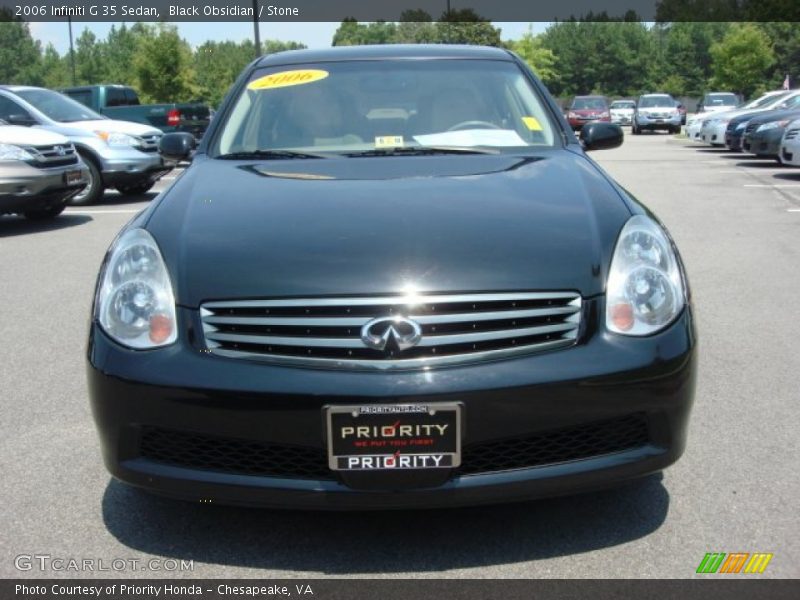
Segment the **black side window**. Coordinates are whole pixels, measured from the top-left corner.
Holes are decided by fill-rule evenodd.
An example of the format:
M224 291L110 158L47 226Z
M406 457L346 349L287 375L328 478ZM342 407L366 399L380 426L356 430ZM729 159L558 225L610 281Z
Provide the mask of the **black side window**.
M91 92L87 90L82 90L80 91L75 91L65 92L66 95L75 100L86 106L91 108Z
M127 105L125 94L123 89L119 88L106 88L106 106L109 107L119 106L123 106Z
M125 88L124 91L126 99L126 104L130 106L136 106L140 104L138 97L134 91L134 90L129 88Z
M0 94L0 119L10 122L9 116L13 115L32 120L31 116L26 110L10 99Z

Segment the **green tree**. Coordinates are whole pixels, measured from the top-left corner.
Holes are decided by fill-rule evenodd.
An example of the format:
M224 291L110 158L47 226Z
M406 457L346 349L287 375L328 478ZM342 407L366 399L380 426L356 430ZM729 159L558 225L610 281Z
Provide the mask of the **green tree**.
M710 51L712 59L713 85L722 89L728 89L749 98L756 90L764 87L764 76L775 62L775 55L768 36L763 30L750 23L733 24L721 41L712 45Z
M39 67L40 75L38 83L46 88L57 89L71 86L72 82L70 66L68 57L61 57L51 43L47 45L41 58Z
M770 72L764 76L766 88L779 88L786 75L790 76L792 82L800 82L800 27L797 22L763 22L756 25L768 35L772 44L775 55L775 62Z
M531 68L538 77L547 84L554 79L556 74L555 67L556 60L553 51L545 47L542 40L539 36L534 36L529 27L529 31L524 34L521 39L509 43L510 49L517 53Z
M195 72L193 68L191 47L179 36L176 26L163 23L148 26L133 58L133 69L138 81L138 89L143 101L156 103L189 101L195 99L200 91L195 82Z
M230 87L242 70L252 59L254 46L252 42L248 40L237 44L231 41L220 42L208 41L197 48L194 54L194 69L197 74L198 96L216 108Z
M332 45L339 46L381 44L395 43L397 26L395 23L382 21L372 23L362 24L353 19L349 18L342 21L340 26L335 33L333 38Z
M108 83L105 79L106 74L105 69L105 42L97 40L96 35L86 27L77 39L75 43L75 57L76 75L77 79L76 84L81 85L87 85L103 83Z
M267 55L283 51L304 49L308 47L304 44L299 42L293 41L269 40L265 40L262 44L264 54Z
M453 10L444 13L436 24L436 28L438 32L438 42L452 44L465 44L495 46L503 46L501 39L501 29L493 26L489 20L479 16L473 9L464 9L460 10Z
M32 83L31 78L38 74L38 65L40 57L40 44L32 38L28 23L14 19L8 11L3 8L0 12L0 62L0 83Z
M429 43L435 43L439 41L436 25L434 23L430 14L422 10L408 10L401 14L400 21L397 26L395 38L396 43L412 44Z

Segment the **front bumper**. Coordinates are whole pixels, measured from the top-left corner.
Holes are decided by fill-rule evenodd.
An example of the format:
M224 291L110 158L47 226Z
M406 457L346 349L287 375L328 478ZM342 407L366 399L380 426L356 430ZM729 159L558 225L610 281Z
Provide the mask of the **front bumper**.
M0 163L0 213L13 213L46 208L58 204L62 204L86 186L88 179L88 168L81 162L71 165L43 169L34 167L22 161ZM65 172L80 171L82 180L69 184L65 183Z
M796 166L800 166L800 138L795 138L797 139L783 141L779 157L782 163L786 165Z
M374 372L302 369L210 356L190 341L196 336L194 311L181 309L182 336L177 344L157 351L135 352L116 345L94 324L90 335L88 375L91 405L100 436L105 464L115 478L160 494L192 500L219 503L318 509L376 509L465 505L513 501L600 488L663 469L678 459L684 450L695 379L695 336L691 310L687 308L673 325L655 336L634 339L597 331L575 347L512 359L430 371ZM463 402L463 464L456 470L390 472L341 477L327 470L322 410L328 404ZM586 310L598 316L601 302L589 301Z
M753 132L744 136L741 143L742 151L759 156L773 157L777 158L779 154L784 131L784 129L777 129L768 130L764 132Z
M703 142L716 146L721 146L725 144L725 136L727 128L727 123L720 124L717 124L704 126L701 130L701 138Z
M105 186L110 187L121 185L128 185L149 180L156 181L173 169L176 164L164 160L157 152L142 152L133 148L121 148L106 148L99 157L100 168Z
M682 126L681 125L681 118L679 114L668 118L653 118L639 114L634 117L637 128L644 130L667 130Z
M728 149L734 151L741 151L742 147L743 129L737 130L726 130L725 137L725 144Z

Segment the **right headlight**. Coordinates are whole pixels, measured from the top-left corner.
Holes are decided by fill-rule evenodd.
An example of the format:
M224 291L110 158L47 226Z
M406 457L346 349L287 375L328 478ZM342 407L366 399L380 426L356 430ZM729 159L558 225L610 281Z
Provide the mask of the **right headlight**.
M150 234L145 229L131 229L116 240L110 250L98 287L95 309L95 318L106 333L119 343L134 349L148 349L167 345L177 341L177 327L174 296L170 278L158 247Z
M671 323L684 307L686 300L686 295L678 261L669 239L661 227L646 215L636 215L627 221L620 234L611 263L606 290L606 326L609 331L623 335L643 336L657 332Z
M0 160L15 161L25 161L34 159L33 155L24 149L18 146L10 144L0 143Z

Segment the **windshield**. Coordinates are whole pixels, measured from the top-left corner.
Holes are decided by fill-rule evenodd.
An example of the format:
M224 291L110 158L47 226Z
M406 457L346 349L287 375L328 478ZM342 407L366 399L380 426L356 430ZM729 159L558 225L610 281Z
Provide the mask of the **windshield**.
M606 103L604 99L600 98L575 98L571 108L579 110L584 109L596 109L601 110L606 109Z
M666 107L675 107L676 103L670 96L652 96L640 98L639 103L639 108Z
M59 122L71 122L100 119L104 118L85 106L59 93L44 89L27 89L14 92L19 96L52 120Z
M703 106L737 106L737 97L733 94L709 94L704 97L703 102Z
M516 64L501 60L424 60L346 61L267 68L256 70L228 113L211 152L212 156L292 150L296 152L353 153L429 147L473 148L486 147L493 149L554 145L554 130L544 104Z
M746 105L747 108L754 108L763 107L774 103L788 95L788 91L786 93L766 95Z
M621 109L634 108L636 104L632 101L616 101L611 104L610 109Z

